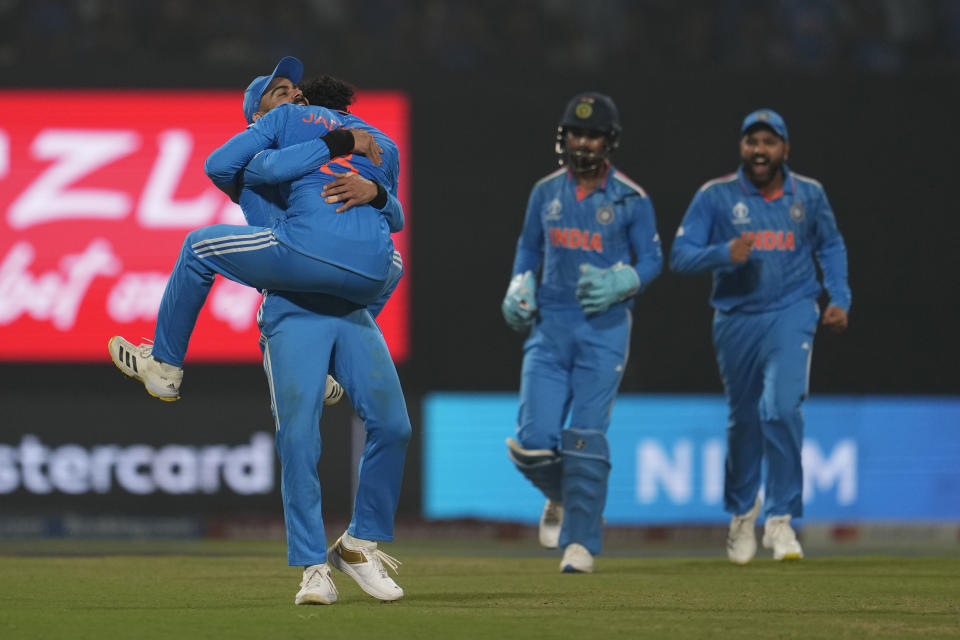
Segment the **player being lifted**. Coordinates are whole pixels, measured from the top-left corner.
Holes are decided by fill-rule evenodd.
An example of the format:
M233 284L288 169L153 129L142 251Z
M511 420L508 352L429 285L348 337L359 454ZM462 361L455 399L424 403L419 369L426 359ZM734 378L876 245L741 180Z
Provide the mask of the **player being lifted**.
M742 123L739 148L741 164L737 172L705 183L694 197L677 232L670 256L670 269L679 273L713 272L713 342L729 408L724 506L732 515L727 542L728 559L737 564L748 563L756 553L755 523L764 502L766 519L762 545L773 550L774 560L801 559L804 553L789 522L803 513L801 452L803 437L802 402L807 396L814 335L820 313L816 302L821 293L814 256L822 269L829 302L821 322L832 331L844 331L852 296L848 287L846 248L822 186L816 180L791 172L786 164L790 148L787 127L781 115L764 108L748 115ZM766 476L763 501L759 494L764 460Z
M542 546L563 549L562 572L591 572L602 542L602 515L606 499L610 457L606 436L612 408L628 358L632 320L633 297L658 276L663 265L653 206L643 190L611 165L608 155L617 148L621 129L617 108L609 96L591 92L576 95L566 106L557 130L556 147L562 168L537 181L530 194L523 229L518 241L510 284L501 307L507 324L519 332L531 331L525 342L516 438L507 438L508 454L518 469L547 497L538 532Z

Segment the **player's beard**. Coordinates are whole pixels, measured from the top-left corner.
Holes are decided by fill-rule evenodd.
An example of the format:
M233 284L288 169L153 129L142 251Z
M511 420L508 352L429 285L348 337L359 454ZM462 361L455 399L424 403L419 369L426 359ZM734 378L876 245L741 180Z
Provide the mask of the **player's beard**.
M742 165L749 180L757 187L763 187L768 185L779 175L782 170L783 160L776 160L765 155L755 155L750 158L743 161ZM759 157L766 159L766 163L758 165L753 162Z

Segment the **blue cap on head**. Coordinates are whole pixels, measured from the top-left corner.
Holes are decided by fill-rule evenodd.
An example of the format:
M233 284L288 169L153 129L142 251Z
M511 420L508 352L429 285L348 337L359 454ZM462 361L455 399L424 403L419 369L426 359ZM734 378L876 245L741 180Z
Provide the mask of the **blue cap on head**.
M758 124L767 126L785 141L789 141L788 132L784 119L776 112L770 109L759 109L747 115L743 122L741 129L741 134L745 134L748 129Z
M259 76L252 81L244 93L243 108L244 115L248 123L253 123L253 115L260 109L260 102L268 86L275 77L285 77L295 84L299 83L303 76L303 65L300 60L294 57L287 56L281 59L271 74L266 76Z

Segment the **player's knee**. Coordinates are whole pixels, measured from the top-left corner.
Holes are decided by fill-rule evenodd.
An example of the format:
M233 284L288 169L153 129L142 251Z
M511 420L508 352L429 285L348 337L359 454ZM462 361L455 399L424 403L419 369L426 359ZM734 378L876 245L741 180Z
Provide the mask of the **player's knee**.
M370 423L371 421L365 422L368 438L375 438L382 446L389 447L406 447L411 439L412 431L411 425L408 418L395 418L387 421Z
M394 441L398 444L405 446L409 443L412 435L412 428L409 419L398 424L395 433Z
M192 251L194 245L207 239L204 236L204 229L200 228L192 231L187 234L182 246L182 251L186 252L188 251Z
M559 434L539 429L527 428L520 426L517 431L516 441L522 449L531 450L558 450L560 447L560 441Z
M765 422L793 422L800 419L801 411L802 395L797 393L791 393L781 392L771 394L763 399L761 406L761 414Z

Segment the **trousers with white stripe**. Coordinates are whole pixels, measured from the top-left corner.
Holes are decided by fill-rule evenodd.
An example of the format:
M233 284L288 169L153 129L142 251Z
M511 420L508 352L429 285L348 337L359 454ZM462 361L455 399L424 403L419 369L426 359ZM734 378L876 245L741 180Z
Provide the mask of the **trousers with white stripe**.
M159 308L154 339L153 355L161 361L178 366L183 365L190 337L214 280L218 274L236 282L261 290L311 292L332 295L360 305L373 304L390 284L389 255L384 258L385 272L382 278L365 277L341 266L304 255L278 242L270 228L232 225L212 225L195 230L188 234L167 284ZM400 260L394 251L393 262Z
M329 368L345 389L358 416L365 422L366 438L349 533L361 539L393 541L394 522L411 428L399 379L383 336L368 311L339 299L322 296L267 293L258 316L261 330L261 345L277 430L276 443L281 465L281 485L288 546L288 559L290 566L307 566L326 562L326 534L323 522L318 460L321 465L321 433L318 427L322 411L326 376ZM327 457L346 455L337 451L326 453Z
M819 316L817 306L813 300L805 300L782 309L758 313L716 312L713 323L714 343L729 410L724 502L726 511L738 515L746 513L753 505L762 481L764 485L764 511L767 516L789 515L800 518L803 514L802 494L803 482L802 460L803 420L801 405L807 394L814 335Z

